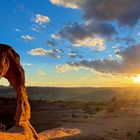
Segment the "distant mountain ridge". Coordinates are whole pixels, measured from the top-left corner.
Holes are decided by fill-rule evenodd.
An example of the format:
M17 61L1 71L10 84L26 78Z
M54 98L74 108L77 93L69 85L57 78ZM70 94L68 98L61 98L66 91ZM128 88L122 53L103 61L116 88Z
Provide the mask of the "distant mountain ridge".
M97 88L79 87L75 88L55 87L27 87L27 92L30 99L45 100L56 100L75 101L108 101L112 99L114 97L124 98L128 98L132 96L138 98L136 97L140 97L140 87L130 88L126 87L122 88L115 87L117 88ZM16 94L13 88L9 86L8 87L2 86L0 86L0 96L3 97L15 97L16 95Z

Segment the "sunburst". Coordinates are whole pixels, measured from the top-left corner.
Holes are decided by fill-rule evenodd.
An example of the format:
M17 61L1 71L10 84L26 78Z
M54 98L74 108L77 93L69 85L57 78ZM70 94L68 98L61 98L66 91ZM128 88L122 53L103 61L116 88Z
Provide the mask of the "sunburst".
M139 84L140 84L140 75L135 76L137 77L133 77L133 82Z

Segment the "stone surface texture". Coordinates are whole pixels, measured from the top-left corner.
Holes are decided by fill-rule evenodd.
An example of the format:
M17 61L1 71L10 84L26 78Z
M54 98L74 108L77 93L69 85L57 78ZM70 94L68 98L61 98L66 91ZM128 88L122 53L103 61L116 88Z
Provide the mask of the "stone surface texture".
M22 128L24 130L22 131L24 134L26 139L38 139L38 136L36 132L32 126L31 125L29 119L30 121L30 106L28 100L27 93L26 95L25 77L24 71L20 63L20 56L15 52L13 48L9 46L4 44L0 44L0 78L4 77L5 78L9 81L10 85L13 86L16 91L17 103L15 119L15 126L18 127L15 129L9 131L12 132L16 132L16 130L18 130L17 128ZM0 134L0 140L2 135L3 134ZM4 135L6 135L5 133Z
M30 123L30 106L28 100L27 93L26 95L25 76L24 71L21 65L20 64L20 59L19 55L15 52L13 48L9 46L4 44L0 44L0 79L3 77L7 79L9 82L11 86L13 86L16 91L17 103L15 119L15 126L10 129L6 132L0 132L0 140L42 140L55 139L63 137L72 136L80 133L80 130L76 129L69 129L61 128L50 130L45 131L40 133L41 134L37 134L35 130Z

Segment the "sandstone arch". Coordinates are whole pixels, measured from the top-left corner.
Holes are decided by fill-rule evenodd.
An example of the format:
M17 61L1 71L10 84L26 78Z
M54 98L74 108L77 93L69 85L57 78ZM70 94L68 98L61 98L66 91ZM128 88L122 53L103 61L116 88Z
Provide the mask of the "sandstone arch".
M24 132L26 139L30 140L35 139L37 140L38 138L38 136L36 132L29 122L30 118L30 106L28 100L27 94L26 93L25 78L24 71L21 65L20 64L20 56L15 52L13 48L9 46L4 44L0 44L0 79L3 77L7 79L9 81L10 85L12 85L16 91L17 103L16 113L15 118L15 125L24 129Z

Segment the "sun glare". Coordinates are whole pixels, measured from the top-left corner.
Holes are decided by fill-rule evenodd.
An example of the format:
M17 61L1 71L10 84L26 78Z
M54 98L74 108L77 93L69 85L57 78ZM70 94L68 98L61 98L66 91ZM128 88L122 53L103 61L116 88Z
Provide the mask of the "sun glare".
M134 84L135 83L139 83L140 85L140 75L139 75L135 77L133 77Z

